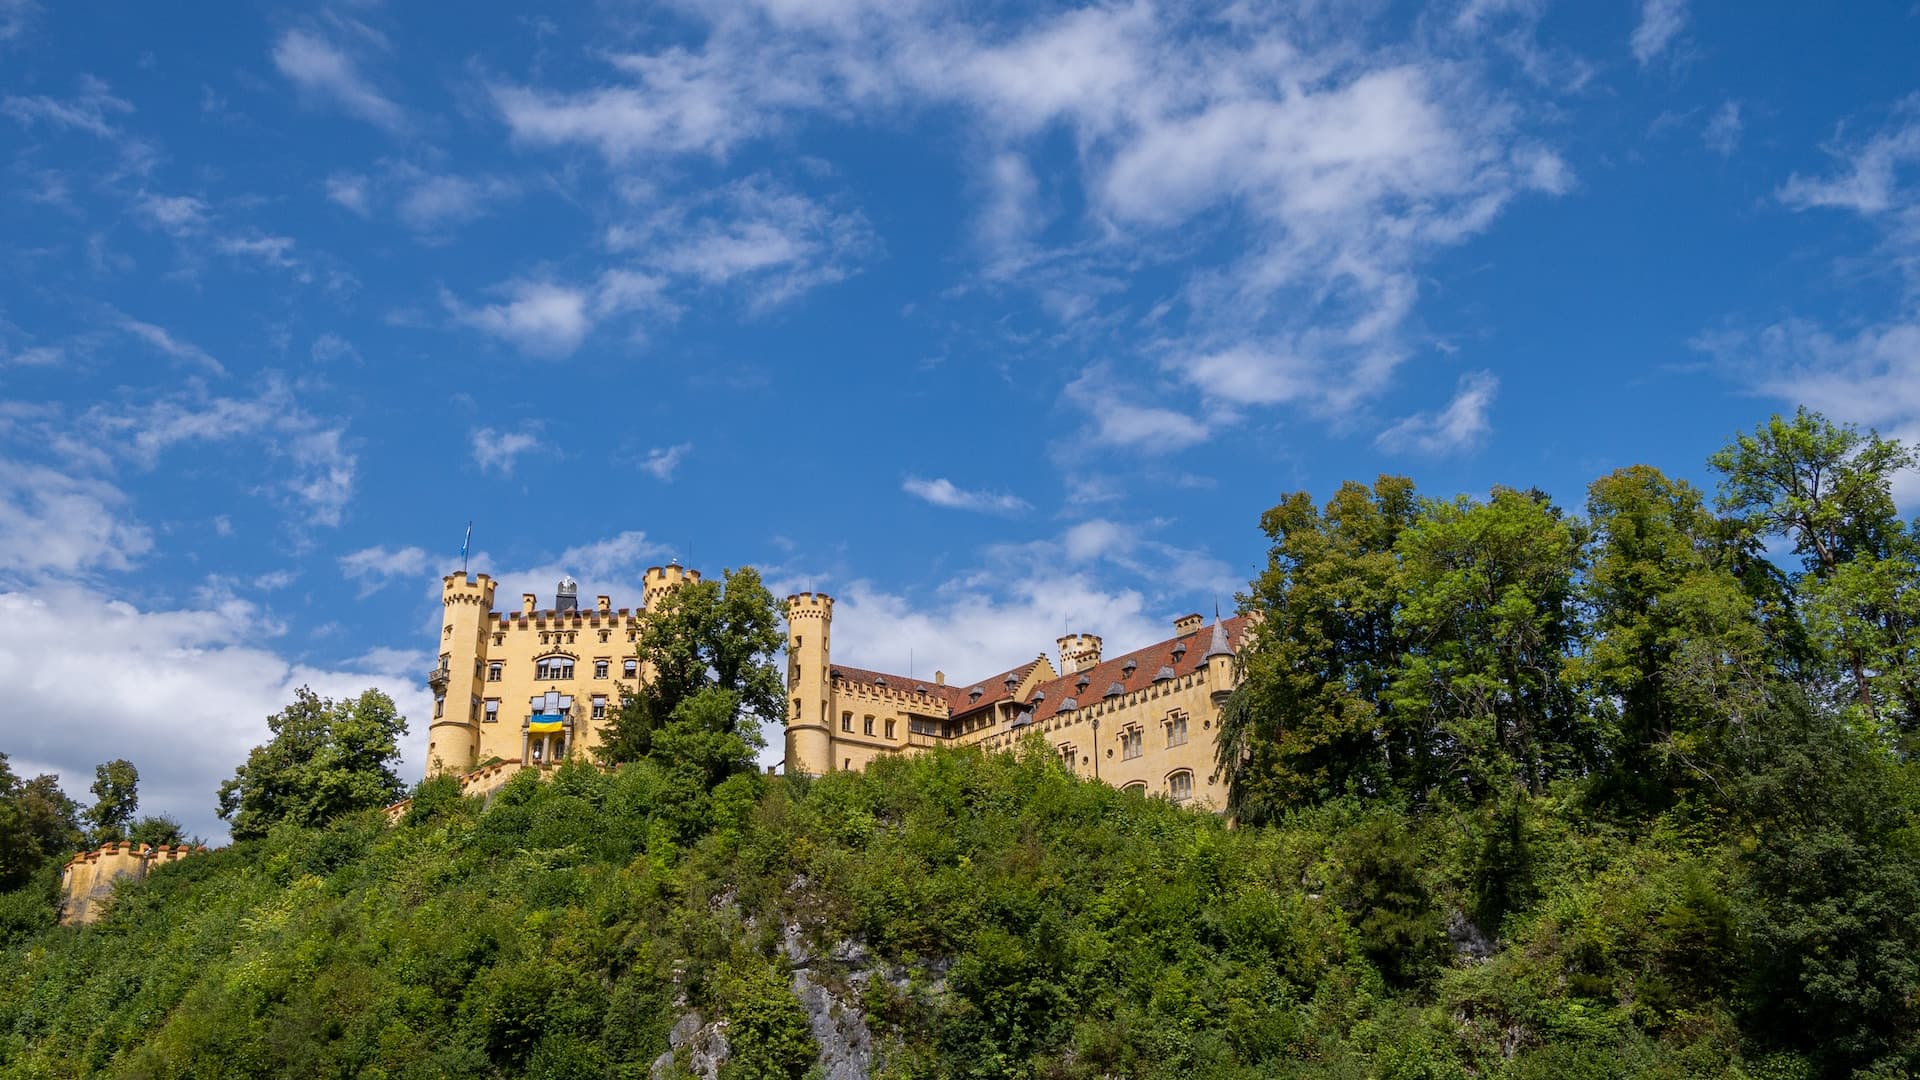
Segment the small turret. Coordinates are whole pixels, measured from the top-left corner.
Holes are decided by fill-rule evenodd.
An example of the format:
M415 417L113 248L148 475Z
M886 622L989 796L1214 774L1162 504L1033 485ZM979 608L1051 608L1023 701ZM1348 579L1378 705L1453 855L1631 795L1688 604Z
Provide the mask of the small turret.
M1061 662L1060 674L1064 675L1087 670L1098 665L1101 661L1102 640L1099 636L1086 634L1072 634L1057 639Z
M651 567L646 570L643 580L643 604L649 610L672 589L681 585L696 583L702 579L698 571L683 568L676 563L671 563L665 567Z

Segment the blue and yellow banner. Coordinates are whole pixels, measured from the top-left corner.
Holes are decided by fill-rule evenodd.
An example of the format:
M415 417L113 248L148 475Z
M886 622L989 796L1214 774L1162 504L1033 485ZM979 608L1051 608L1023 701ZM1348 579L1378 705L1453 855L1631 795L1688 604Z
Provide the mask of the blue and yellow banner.
M564 717L536 714L530 718L528 729L530 733L540 734L557 733L562 731L564 727Z

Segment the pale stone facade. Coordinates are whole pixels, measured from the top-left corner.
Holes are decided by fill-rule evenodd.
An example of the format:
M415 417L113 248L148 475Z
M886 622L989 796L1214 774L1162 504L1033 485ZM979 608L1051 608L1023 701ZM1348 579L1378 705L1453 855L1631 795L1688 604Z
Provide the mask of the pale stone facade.
M118 881L142 881L153 868L171 863L208 849L183 845L142 846L123 841L105 844L98 849L76 854L63 869L58 920L61 925L82 925L96 922L103 916Z
M562 581L551 607L540 607L535 594L522 594L520 611L504 613L494 611L495 583L488 575L449 574L443 580L444 615L438 663L427 676L436 701L430 726L427 773L468 772L491 761L538 764L584 754L598 744L607 714L618 708L622 688L633 689L642 674L634 661L640 609L612 608L610 596L598 596L592 609L580 609L572 581ZM700 581L700 573L673 565L645 571L643 604L650 606L674 586Z
M976 746L1004 750L1036 731L1077 775L1212 810L1223 810L1226 796L1214 763L1219 711L1238 678L1234 655L1248 624L1244 615L1207 624L1198 614L1177 619L1170 638L1111 659L1103 658L1100 637L1074 634L1058 639L1058 666L1046 655L976 682L948 683L942 671L929 680L861 669L833 662L831 650L832 597L805 592L789 598L787 769L814 773L863 768L880 756L942 746Z
M865 767L878 757L946 745L1006 749L1037 731L1076 774L1217 811L1226 801L1214 760L1219 709L1238 678L1233 656L1247 627L1245 616L1205 622L1197 613L1175 621L1171 638L1120 656L1104 659L1100 637L1078 633L1057 639L1058 661L1045 655L975 682L949 684L940 671L930 681L838 664L831 654L832 597L807 592L788 598L788 703L784 767L814 774ZM580 609L572 581L562 581L550 608L524 593L518 612L494 611L495 583L486 574L445 576L440 658L427 679L436 697L428 750L428 773L470 773L494 763L531 767L585 754L598 744L606 716L645 675L634 658L640 615L673 587L700 580L699 572L671 566L646 571L642 609L613 608L607 595Z

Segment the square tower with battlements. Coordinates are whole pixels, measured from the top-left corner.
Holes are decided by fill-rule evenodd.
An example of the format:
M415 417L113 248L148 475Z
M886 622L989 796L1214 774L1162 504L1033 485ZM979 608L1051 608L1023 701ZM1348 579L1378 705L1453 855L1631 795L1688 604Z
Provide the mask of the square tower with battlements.
M635 652L640 613L677 585L701 580L699 572L671 565L646 570L640 607L614 609L611 596L597 596L591 609L580 607L577 584L569 577L558 583L551 606L542 606L534 593L523 594L518 611L495 611L496 583L487 575L449 574L443 580L443 616L438 661L426 678L434 696L427 760L427 775L448 771L464 773L492 761L546 765L573 756L584 756L600 742L600 729L619 706L622 690L635 689L643 676Z

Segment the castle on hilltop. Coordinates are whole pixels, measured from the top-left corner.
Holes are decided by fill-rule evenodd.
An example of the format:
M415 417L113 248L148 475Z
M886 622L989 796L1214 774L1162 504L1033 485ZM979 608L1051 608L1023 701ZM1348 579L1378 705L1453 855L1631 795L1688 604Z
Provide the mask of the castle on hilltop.
M788 598L788 711L785 721L785 768L813 774L862 768L881 756L949 745L1004 749L1037 732L1077 775L1212 810L1224 808L1224 789L1214 764L1219 712L1239 677L1235 657L1249 624L1245 615L1207 622L1197 613L1175 620L1170 638L1106 659L1099 636L1072 633L1057 640L1058 664L1046 654L978 681L951 682L938 670L931 681L838 664L831 655L832 596L804 592ZM536 766L583 754L600 743L599 731L622 694L649 676L634 656L641 614L674 587L701 579L697 571L670 566L646 570L642 609L613 609L607 595L583 611L572 579L560 582L551 608L538 608L535 594L524 594L519 612L493 611L495 584L488 576L446 575L439 664L427 676L435 698L427 772L469 772L488 762Z

